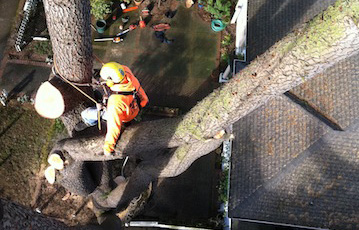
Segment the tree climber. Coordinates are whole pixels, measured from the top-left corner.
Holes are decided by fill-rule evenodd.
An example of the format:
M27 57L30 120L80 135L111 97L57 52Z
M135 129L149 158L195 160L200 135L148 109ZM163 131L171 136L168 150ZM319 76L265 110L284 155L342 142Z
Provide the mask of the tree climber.
M115 146L120 134L123 123L129 122L137 116L141 108L145 107L148 103L148 97L137 79L128 67L115 62L109 62L102 66L100 73L101 78L106 81L106 85L111 89L111 94L108 99L106 108L102 112L101 117L105 120L107 120L107 131L103 148L106 156L111 155L114 151ZM96 125L98 121L97 112L99 108L91 107L84 110L81 114L84 123L79 123L75 129L79 131L87 127Z

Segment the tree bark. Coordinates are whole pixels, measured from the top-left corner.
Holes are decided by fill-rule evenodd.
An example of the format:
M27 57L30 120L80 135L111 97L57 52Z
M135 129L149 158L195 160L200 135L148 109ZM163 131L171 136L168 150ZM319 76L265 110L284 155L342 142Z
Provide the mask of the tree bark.
M54 56L59 73L67 79L73 82L82 83L90 83L91 81L93 65L91 37L91 27L90 3L88 0L84 1L80 0L44 0L44 4L48 30L49 30Z
M84 1L78 0L44 0L44 5L48 30L50 35L54 56L54 67L59 74L71 82L78 83L91 83L93 65L91 35L91 27L90 3L88 0ZM72 137L74 127L80 120L79 112L84 108L77 107L85 102L88 107L89 101L80 93L67 83L63 84L59 83L55 85L61 85L59 89L66 99L71 94L71 100L65 100L66 111L61 118ZM92 89L89 87L81 88L86 93L92 96ZM51 81L60 81L58 78Z

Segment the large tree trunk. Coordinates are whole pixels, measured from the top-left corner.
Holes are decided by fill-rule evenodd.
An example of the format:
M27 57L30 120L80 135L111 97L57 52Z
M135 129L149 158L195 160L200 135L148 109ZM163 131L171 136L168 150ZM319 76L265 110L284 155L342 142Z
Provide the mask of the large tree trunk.
M73 82L82 83L91 83L93 62L92 57L91 30L90 2L88 0L84 1L80 0L44 0L44 4L48 29L50 34L54 56L59 72L67 79Z
M44 0L44 6L46 15L47 25L51 40L54 56L55 69L59 74L71 82L76 83L91 83L93 65L91 35L91 26L90 3L88 0L84 1L80 0ZM54 84L62 94L65 101L65 112L61 118L65 125L71 136L74 127L80 120L79 112L85 108L82 106L78 107L86 101L86 106L89 102L83 95L67 83L59 84L59 80L53 80L49 82ZM79 87L88 94L92 96L92 91L90 87Z

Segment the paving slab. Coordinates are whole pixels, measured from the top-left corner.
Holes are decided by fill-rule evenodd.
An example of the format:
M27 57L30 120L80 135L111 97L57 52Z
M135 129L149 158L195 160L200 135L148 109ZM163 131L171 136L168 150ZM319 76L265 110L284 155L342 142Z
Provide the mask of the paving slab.
M20 93L25 94L30 96L35 93L42 82L48 80L51 69L46 67L28 66L30 65L14 64L8 63L5 69L4 74L0 81L1 88L5 89L9 92L9 96L15 96Z
M216 153L211 153L199 159L187 170L182 174L173 178L160 179L155 187L154 186L152 197L145 209L143 215L147 217L158 217L163 221L168 220L167 218L184 221L184 223L192 223L197 220L202 220L206 221L210 218L215 216L217 210L216 193L216 189L215 189L217 177L215 166Z
M155 36L151 26L160 22L149 22L147 27L142 29L138 28L128 33L121 44L115 44L110 42L100 47L95 44L95 53L104 61L117 61L129 66L141 83L149 96L150 101L150 105L155 105L172 107L176 107L186 111L192 107L201 99L219 85L215 81L211 79L211 75L218 65L220 34L212 31L209 23L204 22L199 16L194 9L187 9L180 5L174 19L165 18L163 22L169 22L172 28L165 32L167 39L174 39L174 43L170 44L163 44ZM109 29L113 35L119 32L118 27L121 23L118 19ZM131 19L127 26L133 22L138 20L138 13L133 12L129 15ZM106 49L106 54L103 53L102 49ZM208 87L203 90L203 86Z
M1 27L0 34L0 61L1 61L3 57L3 53L7 43L8 38L10 35L11 27L16 15L16 11L19 3L19 0L10 1L4 0L0 0L0 29Z

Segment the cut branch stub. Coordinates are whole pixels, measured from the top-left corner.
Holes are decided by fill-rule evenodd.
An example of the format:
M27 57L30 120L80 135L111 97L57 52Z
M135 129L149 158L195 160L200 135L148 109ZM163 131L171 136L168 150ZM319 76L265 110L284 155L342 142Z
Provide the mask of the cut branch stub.
M36 95L35 100L35 108L38 113L42 116L46 118L54 119L59 117L76 108L80 104L85 101L89 106L89 100L74 88L67 83L56 77L52 77L49 81L43 83L39 88ZM81 87L81 89L91 96L93 97L91 87Z
M54 119L59 117L64 113L65 109L65 105L63 97L60 91L50 83L51 82L45 81L39 88L36 95L35 100L35 108L38 113L42 116L46 118Z

